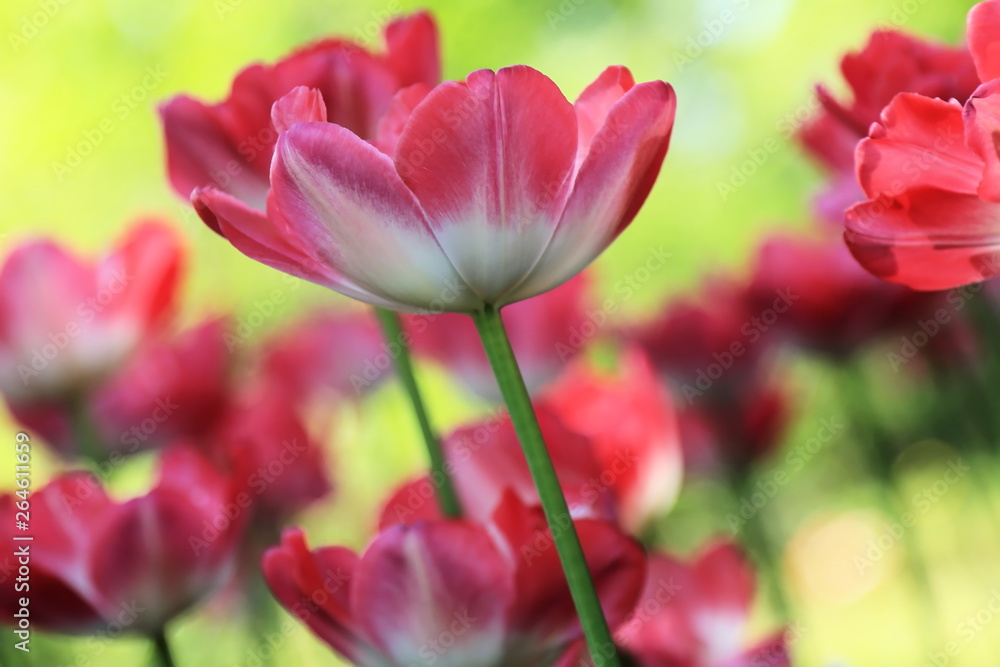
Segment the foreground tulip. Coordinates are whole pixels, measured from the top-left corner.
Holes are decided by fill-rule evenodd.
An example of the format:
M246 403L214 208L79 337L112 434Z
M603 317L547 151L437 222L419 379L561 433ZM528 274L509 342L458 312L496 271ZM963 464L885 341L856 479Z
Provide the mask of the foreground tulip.
M584 308L588 281L585 273L546 293L511 306L503 311L503 318L511 339L511 343L530 392L534 393L556 377L565 364L577 354L586 342L583 332L587 316ZM439 315L414 315L404 318L406 329L413 337L413 347L417 353L425 355L446 366L466 387L487 400L495 401L500 398L498 386L474 325L466 316L447 313Z
M831 173L832 183L816 202L822 217L839 226L843 221L843 213L850 206L864 199L864 195L857 183L854 167L854 153L859 142L866 137L871 124L878 121L880 113L896 94L906 92L947 100L956 99L962 102L968 99L979 83L971 53L964 47L953 48L936 44L892 30L875 31L862 51L846 54L841 63L841 71L853 97L848 102L839 102L826 86L817 86L817 97L822 109L798 132L798 138L813 157Z
M894 98L857 152L858 177L868 199L847 212L845 238L855 257L865 268L880 278L923 290L945 289L986 279L1000 273L996 221L1000 212L1000 164L994 139L1000 131L1000 63L994 46L1000 37L1000 0L989 0L973 7L968 16L968 43L982 84L965 103L903 93Z
M250 258L375 305L403 311L471 312L519 301L552 289L581 271L632 221L651 188L667 151L676 102L671 86L658 80L636 85L625 67L609 68L571 105L548 77L526 66L472 72L465 82L449 82L436 87L417 86L403 91L379 126L378 149L347 128L327 120L323 91L298 87L275 104L273 118L280 132L272 168L266 220L256 211L216 188L198 190L193 199L204 217Z
M266 579L278 600L339 654L360 667L404 667L417 664L433 664L448 667L546 667L555 663L571 644L581 638L581 629L541 512L523 505L513 493L505 496L488 525L470 521L425 520L386 527L360 556L345 548L327 547L310 551L300 530L287 531L281 546L266 553L263 566ZM576 522L604 608L613 623L621 622L637 600L645 575L645 557L641 547L607 522L583 518Z
M600 466L600 475L589 482L593 491L611 490L619 505L619 519L628 530L638 534L653 520L670 509L680 489L683 461L677 419L671 398L660 384L646 355L636 348L624 352L615 374L603 374L582 364L573 364L545 394L545 400L570 427L589 438Z
M132 227L113 250L96 262L78 259L52 241L33 241L15 248L0 269L0 390L10 404L24 406L50 401L72 402L79 399L92 385L122 365L141 341L159 326L170 313L180 276L182 251L178 235L161 223L145 222Z
M690 562L683 562L664 555L651 556L645 588L638 604L627 622L616 630L616 638L631 656L638 667L756 667L787 667L791 664L783 631L754 645L746 637L754 595L754 572L749 562L733 544L719 544L708 548Z
M33 627L54 632L80 634L105 629L112 637L126 631L146 634L161 641L166 623L209 595L224 582L231 571L241 524L227 518L228 507L233 503L235 486L193 450L179 445L166 452L160 462L159 482L146 494L120 504L106 495L98 480L87 473L66 473L32 495L30 531L17 534L33 536L32 542L12 542L18 498L12 494L0 496L0 517L7 544L30 544L31 555L30 610ZM0 588L0 605L5 620L12 619L20 596L11 585Z
M431 86L440 81L440 61L436 28L431 17L422 13L390 22L385 29L386 52L378 55L346 40L329 39L300 50L273 65L252 65L236 75L228 99L213 106L183 95L172 100L161 108L170 181L178 194L187 199L195 189L211 185L262 211L269 187L268 174L277 134L271 123L272 104L297 86L308 86L322 91L325 117L365 138L374 138L379 119L388 109L393 96L399 89L418 83Z

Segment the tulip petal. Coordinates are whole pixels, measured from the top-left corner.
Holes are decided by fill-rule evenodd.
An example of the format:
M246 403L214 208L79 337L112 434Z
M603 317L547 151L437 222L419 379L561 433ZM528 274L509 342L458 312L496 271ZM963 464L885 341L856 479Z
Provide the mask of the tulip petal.
M845 238L853 255L869 271L882 279L904 284L919 290L940 290L980 281L1000 273L1000 205L982 200L975 196L923 188L895 198L884 198L858 204L847 212Z
M371 303L395 302L396 309L418 311L448 298L450 309L470 311L478 308L482 302L470 293L428 228L417 200L400 180L388 157L344 128L330 123L301 123L281 135L272 169L273 196L280 212L301 242L314 249L325 265L348 277L355 286L379 298L356 296Z
M993 79L1000 78L1000 40L996 39L1000 31L1000 3L996 0L987 0L976 5L968 13L967 28L967 40L981 81L985 83Z
M985 164L985 168L978 190L979 196L989 201L1000 202L1000 80L995 80L980 87L965 105L965 127L967 144L976 152Z
M595 135L605 123L609 111L617 101L636 84L630 70L622 66L613 66L608 68L583 91L574 104L578 122L578 131L579 145L577 161L582 162L585 158Z
M401 87L419 83L434 87L441 79L441 62L437 27L431 16L425 12L419 12L410 16L393 20L385 28L386 60L397 76Z
M933 187L958 192L975 193L983 172L983 162L966 146L962 109L958 104L912 94L899 94L883 112L881 124L873 126L870 138L861 142L857 151L858 179L868 196L874 198L880 195L897 196L908 190L923 187Z
M274 103L271 112L272 125L278 133L288 130L292 125L302 122L327 122L327 109L321 93L316 89L303 86L298 86Z
M575 158L577 139L575 111L554 83L543 74L524 66L503 68L496 74L486 69L471 73L463 83L449 82L435 88L413 112L397 145L395 162L398 172L420 202L440 242L460 275L488 303L497 303L505 291L517 285L536 262L551 234L564 201Z
M512 593L510 569L484 530L471 524L455 522L427 522L409 526L393 527L380 535L369 548L356 572L351 591L354 616L372 639L396 664L426 664L428 653L435 657L434 664L450 667L487 667L497 664L504 651L506 616ZM441 647L446 638L449 644L446 650Z
M399 139L413 111L419 103L423 101L431 91L432 87L422 83L418 83L402 90L394 97L389 109L379 122L376 139L373 143L381 151L390 157L394 157ZM414 156L412 159L419 159Z
M672 88L664 82L654 81L633 86L611 109L605 123L595 136L577 177L556 230L547 248L528 278L503 298L506 303L528 298L560 284L580 271L593 261L634 218L652 187L667 151L676 107L676 99Z

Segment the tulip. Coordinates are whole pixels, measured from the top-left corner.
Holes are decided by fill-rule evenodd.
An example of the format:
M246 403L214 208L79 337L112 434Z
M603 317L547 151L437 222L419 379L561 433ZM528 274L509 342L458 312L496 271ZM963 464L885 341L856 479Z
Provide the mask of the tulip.
M502 317L510 335L512 345L529 391L534 394L555 378L563 368L582 348L585 341L582 331L588 319L584 308L588 281L584 273L556 288L536 297L514 304L503 311ZM404 319L407 332L411 334L415 351L444 365L469 389L479 396L495 402L500 398L498 386L474 325L466 316L446 312L440 315L411 315Z
M907 92L948 100L952 99L967 100L979 83L972 57L967 48L943 46L893 30L880 30L873 33L862 51L846 54L841 63L841 71L853 97L849 102L839 102L826 86L817 86L817 96L821 109L798 132L798 138L805 148L831 175L831 183L816 201L821 218L841 226L845 209L865 198L854 174L854 154L858 143L867 136L870 125L878 121L880 112L898 93Z
M572 365L545 394L545 400L571 428L587 437L600 464L600 475L590 483L595 490L611 489L619 505L619 519L628 530L638 533L654 519L669 510L679 493L683 467L681 444L676 414L671 398L659 381L646 355L640 349L633 348L625 351L614 374L603 374L580 363Z
M112 251L98 261L87 261L74 256L51 240L30 241L14 249L0 269L0 390L11 405L29 406L50 401L73 402L96 383L123 365L143 339L156 330L170 315L181 272L182 250L176 232L157 222L143 222L131 228Z
M12 542L19 498L13 494L0 495L0 516L7 544L28 544L31 551L31 620L33 627L58 633L83 634L107 627L159 636L168 621L211 595L229 577L243 521L229 516L229 508L234 507L235 486L190 447L179 445L162 454L157 484L146 494L121 503L108 497L96 476L78 472L64 474L30 496L30 531L16 533L34 538L29 542ZM0 604L5 621L12 619L20 596L11 585L0 589Z
M523 504L510 492L498 506L488 524L465 520L427 520L389 526L380 532L360 556L345 548L331 547L309 550L301 530L287 530L280 546L266 552L263 563L264 575L278 601L344 658L361 667L384 667L408 665L542 667L553 665L582 634L542 513ZM606 521L580 519L575 522L586 548L588 565L595 579L604 608L612 622L619 623L638 598L645 574L645 557L641 547Z
M176 193L187 199L195 189L211 185L262 211L269 187L268 174L277 134L271 123L271 105L298 85L320 89L325 103L323 112L329 120L366 138L374 137L378 121L388 109L393 96L399 89L415 84L435 85L440 79L440 61L436 26L428 14L420 13L388 23L385 30L386 52L379 55L347 40L329 39L302 49L271 65L254 64L236 75L228 99L212 106L186 96L175 97L161 108L169 176Z
M324 114L324 92L299 87L275 103L272 116L280 132L272 165L266 216L213 186L195 191L193 201L205 220L222 231L238 250L261 262L374 305L407 312L475 312L489 306L496 308L549 291L581 271L632 221L651 188L667 150L676 102L671 87L660 80L636 85L625 67L609 67L571 106L552 81L532 68L518 66L473 72L465 81L403 90L380 124L377 148Z
M997 119L1000 66L994 45L1000 36L1000 1L990 0L978 4L969 12L967 32L969 47L982 84L965 103L913 94L899 94L882 112L880 123L873 125L868 138L859 145L856 158L859 181L869 199L847 211L845 239L856 259L875 276L922 290L940 290L980 281L1000 273L994 220L1000 210L1000 163L993 138L1000 129Z

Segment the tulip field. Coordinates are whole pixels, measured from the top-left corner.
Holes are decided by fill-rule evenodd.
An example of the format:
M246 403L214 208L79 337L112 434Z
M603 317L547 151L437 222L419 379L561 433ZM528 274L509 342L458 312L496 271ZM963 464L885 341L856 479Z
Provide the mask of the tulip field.
M996 667L1000 645L1000 0L945 2L922 0L557 0L475 3L441 0L286 1L13 0L0 9L0 113L5 222L0 230L0 667L256 667L340 665L367 667Z

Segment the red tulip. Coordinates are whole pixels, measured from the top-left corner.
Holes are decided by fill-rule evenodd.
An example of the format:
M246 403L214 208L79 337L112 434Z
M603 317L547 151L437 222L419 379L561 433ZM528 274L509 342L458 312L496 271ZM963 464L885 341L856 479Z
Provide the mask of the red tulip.
M311 316L278 335L266 344L262 353L261 369L270 382L281 386L289 395L298 399L307 399L325 390L342 397L355 397L374 388L392 372L393 352L386 344L376 321L370 312L354 311L347 313L323 313Z
M688 667L752 667L759 665L786 667L791 664L783 633L776 634L760 643L752 644L746 637L754 594L754 573L750 564L735 545L719 544L706 549L689 563L662 555L651 556L645 588L638 604L627 621L615 631L616 639L639 667L683 666Z
M29 546L31 557L30 590L18 593L12 585L0 589L0 606L8 623L21 595L29 595L31 620L35 628L64 633L86 633L101 628L152 633L159 631L172 618L209 596L229 575L241 526L240 518L229 520L226 508L234 507L234 486L193 450L179 445L162 454L158 484L147 494L119 504L107 496L97 479L86 473L66 473L30 496L30 530L16 534L33 536L30 542L12 542L18 498L12 494L0 496L0 514L6 543Z
M0 269L0 390L11 404L26 406L38 402L74 399L102 378L119 368L143 339L169 316L180 275L182 251L178 236L169 228L156 222L145 222L130 229L117 246L99 261L86 261L73 256L52 241L33 241L15 248Z
M848 210L845 239L858 261L876 276L923 290L945 289L989 278L1000 272L995 221L1000 210L1000 163L993 138L1000 130L999 62L994 45L1000 37L1000 0L989 0L976 5L968 15L968 43L982 84L965 104L914 94L900 94L883 110L880 123L875 124L857 151L857 174L868 200Z
M402 91L381 123L375 146L323 113L327 91L299 87L275 103L272 116L279 135L272 167L266 215L213 186L196 191L193 201L203 217L248 257L372 304L410 312L473 312L487 305L499 307L546 292L579 273L632 221L651 188L667 150L675 109L674 91L661 80L636 85L625 67L609 68L571 105L550 79L528 66L475 71L463 82L448 82L432 89L422 85Z
M278 600L344 658L361 667L434 663L441 666L498 665L537 667L552 665L582 634L551 537L540 510L525 507L514 494L508 494L497 508L489 525L470 521L427 520L391 526L382 531L360 556L344 548L328 547L310 551L300 530L287 531L281 546L268 551L263 562L265 577ZM575 522L604 610L611 623L619 623L638 598L645 573L645 556L640 546L607 522L583 518Z
M254 64L236 75L228 99L212 106L186 96L176 97L161 108L170 181L178 194L187 199L196 188L212 186L263 212L269 186L268 174L277 134L272 124L272 105L298 85L320 90L324 103L321 111L329 120L365 138L374 138L378 123L397 90L418 83L433 86L441 79L436 25L427 13L420 13L390 22L385 29L386 53L374 54L356 44L338 39L326 40L296 52L271 66Z
M125 455L163 446L178 439L200 439L206 437L226 411L230 391L229 380L232 359L225 342L226 322L218 318L171 338L156 338L141 345L135 352L133 358L115 373L93 388L81 401L99 440L97 454L105 455L111 463L119 463ZM71 413L63 404L51 403L12 407L11 411L17 420L42 438L62 455L72 457L81 456L78 434L74 432Z
M947 100L954 98L964 102L979 84L971 54L965 47L953 48L936 44L892 30L881 30L873 33L862 51L846 54L841 63L841 71L852 95L850 102L839 102L825 86L817 86L817 96L822 110L799 131L799 138L810 154L832 173L832 183L817 201L818 207L824 218L838 225L842 224L844 210L865 198L854 175L854 153L859 141L866 137L871 124L878 121L880 112L898 93L909 92Z
M570 359L581 349L586 341L582 332L586 321L585 303L588 281L585 274L581 274L551 291L508 307L502 311L502 317L527 387L533 393L553 379ZM499 389L474 324L469 318L459 314L447 313L439 315L414 315L405 317L406 329L413 338L414 349L446 366L466 386L478 395L493 401L499 401Z
M503 414L458 429L444 438L442 444L445 454L447 467L453 478L465 516L481 521L488 520L506 493L513 492L526 504L537 505L539 498L509 415ZM572 514L576 518L595 517L613 520L618 516L610 482L605 478L593 444L589 439L570 430L556 414L543 403L535 407L541 430ZM434 496L434 479L426 476L402 486L384 506L379 526L424 519L441 518Z
M651 520L671 507L679 491L683 467L682 455L677 420L671 398L660 384L645 354L637 349L626 350L614 374L601 374L579 363L572 366L547 393L545 399L571 428L587 437L600 464L600 476L590 484L596 489L611 489L618 502L620 522L631 531L638 532Z

